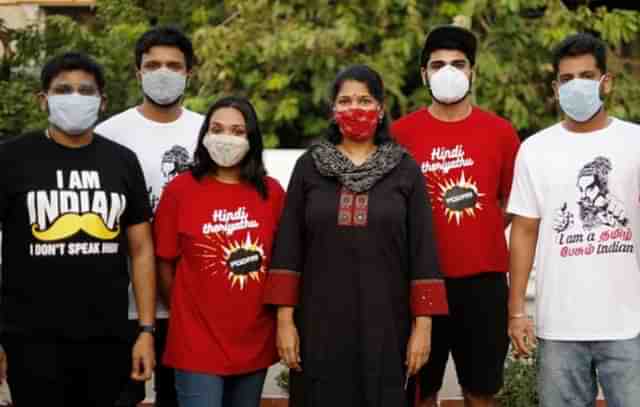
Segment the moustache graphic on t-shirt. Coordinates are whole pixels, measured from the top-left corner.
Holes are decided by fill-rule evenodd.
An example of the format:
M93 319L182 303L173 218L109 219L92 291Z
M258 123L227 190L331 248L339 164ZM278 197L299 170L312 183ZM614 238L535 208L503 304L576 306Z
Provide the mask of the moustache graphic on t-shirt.
M73 213L69 213L59 217L49 228L42 230L39 229L37 224L32 224L32 232L33 236L42 241L52 241L64 239L82 231L95 238L103 240L110 240L116 237L120 234L120 227L118 226L113 230L109 229L101 217L94 213L88 213L81 215Z

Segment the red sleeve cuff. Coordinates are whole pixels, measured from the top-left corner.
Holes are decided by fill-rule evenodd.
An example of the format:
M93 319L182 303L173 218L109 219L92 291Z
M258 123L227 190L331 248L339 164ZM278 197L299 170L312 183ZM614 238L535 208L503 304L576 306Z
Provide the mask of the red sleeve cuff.
M445 315L449 313L445 286L443 280L439 279L422 279L412 281L411 290L411 311L414 316Z
M263 303L273 305L294 306L298 304L300 276L300 273L291 270L281 269L273 269L268 272Z

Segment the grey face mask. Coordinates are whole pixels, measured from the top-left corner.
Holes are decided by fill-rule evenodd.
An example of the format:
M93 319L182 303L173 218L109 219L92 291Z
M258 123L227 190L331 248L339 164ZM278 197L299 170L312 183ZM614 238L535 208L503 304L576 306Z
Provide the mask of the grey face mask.
M597 80L593 80L576 78L560 86L558 91L559 95L559 102L562 109L568 116L577 122L586 122L595 116L603 105L603 101L600 97L600 85L603 79Z
M53 125L68 135L80 135L95 124L98 118L101 102L101 98L97 96L87 96L75 93L66 95L52 95L47 97L49 116L48 120Z
M208 151L212 160L221 167L233 167L242 161L250 149L249 141L244 137L240 137L228 134L216 134L208 133L204 138L202 143Z
M175 103L184 93L186 86L186 76L182 74L166 68L161 68L153 71L142 73L142 88L145 94L155 102L160 105L170 105Z

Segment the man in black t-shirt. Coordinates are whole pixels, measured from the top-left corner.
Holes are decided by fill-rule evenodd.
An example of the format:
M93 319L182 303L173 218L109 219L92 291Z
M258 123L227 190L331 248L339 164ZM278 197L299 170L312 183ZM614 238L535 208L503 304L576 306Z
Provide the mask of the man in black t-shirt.
M21 136L0 146L0 223L3 229L1 301L0 316L2 341L8 363L8 371L0 371L0 378L8 377L15 405L21 407L44 405L63 406L113 406L118 394L123 350L128 342L126 335L128 286L127 255L132 261L132 277L139 313L140 330L133 349L132 378L143 381L150 378L155 361L153 345L155 298L155 275L152 239L149 221L151 215L143 175L135 154L126 148L95 134L93 129L104 103L104 77L101 67L85 54L67 53L49 61L42 69L40 103L49 116L49 129Z

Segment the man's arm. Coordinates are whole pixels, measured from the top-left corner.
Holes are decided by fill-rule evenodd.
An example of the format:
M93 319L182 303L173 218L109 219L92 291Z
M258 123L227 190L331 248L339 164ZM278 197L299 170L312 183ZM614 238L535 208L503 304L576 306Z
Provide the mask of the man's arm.
M127 233L132 269L132 281L140 323L142 325L153 325L155 320L156 285L155 264L151 227L148 222L128 226ZM135 380L142 381L150 379L155 365L155 359L152 333L140 333L133 349L133 363L131 377Z
M507 229L512 222L513 220L513 215L507 212L507 204L505 200L499 200L499 205L502 210L504 221L504 228Z
M128 227L127 231L132 269L132 281L140 323L144 325L152 325L155 321L156 285L155 262L152 239L151 227L148 222L145 222Z
M514 344L517 354L528 356L535 342L535 336L532 322L526 314L526 291L531 270L533 265L539 229L540 219L526 217L515 215L511 227L510 250L510 270L509 313L509 334Z

